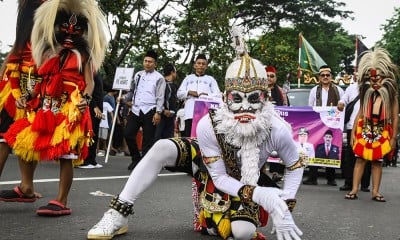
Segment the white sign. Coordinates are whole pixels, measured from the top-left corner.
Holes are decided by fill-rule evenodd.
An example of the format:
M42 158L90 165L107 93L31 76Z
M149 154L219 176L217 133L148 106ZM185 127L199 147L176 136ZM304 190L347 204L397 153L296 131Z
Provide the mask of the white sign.
M114 80L112 88L116 90L130 90L130 87L134 72L134 68L117 68L116 71Z

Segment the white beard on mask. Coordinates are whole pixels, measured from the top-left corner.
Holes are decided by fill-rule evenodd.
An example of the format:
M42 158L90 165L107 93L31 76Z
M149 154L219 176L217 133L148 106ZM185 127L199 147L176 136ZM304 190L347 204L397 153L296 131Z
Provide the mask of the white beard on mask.
M226 104L223 104L220 109L217 110L215 116L217 133L224 134L225 140L227 143L239 149L237 156L241 161L241 182L245 184L256 186L260 175L259 163L260 159L260 145L268 139L270 138L272 122L271 121L272 116L277 114L274 110L273 105L267 102L263 106L262 111L257 111L254 115L255 119L247 123L242 123L235 118L234 120L235 114L228 109Z

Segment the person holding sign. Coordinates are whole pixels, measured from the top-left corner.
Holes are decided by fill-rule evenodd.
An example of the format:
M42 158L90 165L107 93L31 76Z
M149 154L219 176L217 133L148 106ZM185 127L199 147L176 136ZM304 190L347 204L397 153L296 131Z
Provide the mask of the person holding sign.
M288 106L288 99L282 88L277 84L277 72L275 67L271 66L269 66L265 67L268 79L268 86L269 100L273 104L277 106ZM270 162L269 165L269 171L272 175L272 179L275 181L279 181L281 180L284 173L284 167L282 164L275 162Z
M311 89L309 97L309 106L337 106L338 102L344 93L343 89L333 83L332 82L332 78L331 67L324 65L319 68L319 72L318 76L319 80L319 84ZM309 166L310 171L309 176L307 180L303 181L303 184L310 185L317 185L317 179L318 167L314 166ZM332 186L336 186L337 184L335 180L335 169L330 167L326 167L326 177L328 180L327 184ZM316 150L316 158L317 156L317 152ZM332 134L329 135L332 137Z
M331 68L325 65L320 67L318 75L319 84L313 87L310 92L309 97L308 106L337 106L339 100L343 96L344 92L342 88L332 83L332 77Z
M155 70L157 61L157 53L153 50L148 50L144 56L143 65L144 70L140 71L136 73L131 84L131 91L125 96L124 101L131 107L131 111L127 117L127 123L125 129L125 138L131 155L132 161L127 170L133 170L138 163L151 147L154 143L154 139L156 127L160 122L163 108L166 84L165 80L162 74ZM137 146L136 139L137 133L141 127L143 132L142 150L140 154Z
M191 137L192 126L192 122L194 110L194 106L195 100L202 96L207 96L213 98L221 98L221 92L215 79L212 76L204 74L208 66L208 60L204 54L199 54L196 58L194 63L194 67L195 73L187 76L182 82L178 90L177 95L178 98L185 101L184 114L185 124L184 137Z

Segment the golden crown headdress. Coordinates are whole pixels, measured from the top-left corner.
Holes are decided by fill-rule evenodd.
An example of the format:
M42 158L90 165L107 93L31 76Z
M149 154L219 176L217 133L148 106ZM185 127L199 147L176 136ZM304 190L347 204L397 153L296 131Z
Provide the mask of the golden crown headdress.
M256 90L264 90L264 91L268 89L267 76L264 65L259 61L250 57L247 52L244 39L242 33L243 31L237 26L233 26L231 32L232 39L233 43L231 45L235 48L237 59L230 64L226 72L225 79L225 91L237 90L243 92L250 92Z
M237 90L243 92L250 92L256 90L262 90L266 91L268 89L267 76L264 66L259 60L251 58L247 53L241 57L241 59L237 60L230 64L226 72L225 81L225 91Z

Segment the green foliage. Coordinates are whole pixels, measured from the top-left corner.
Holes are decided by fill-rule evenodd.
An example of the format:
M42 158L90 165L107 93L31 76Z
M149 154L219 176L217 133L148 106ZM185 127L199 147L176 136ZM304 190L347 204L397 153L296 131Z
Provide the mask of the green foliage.
M246 25L247 25L252 29L262 26L266 26L268 29L275 30L281 27L283 23L287 24L296 25L299 23L307 23L311 25L318 25L326 21L326 18L333 18L335 17L346 18L350 17L351 11L346 11L338 10L345 5L345 3L332 0L304 0L300 1L286 0L233 0L234 3L237 4L238 12L237 16L241 17Z
M210 0L206 1L198 0L194 0L189 3L185 9L186 15L180 20L176 22L176 32L174 36L175 43L181 47L181 61L183 61L179 68L183 72L187 74L191 73L192 65L196 56L200 53L204 53L208 56L210 64L207 73L214 76L222 88L226 67L231 61L233 54L233 50L230 45L231 41L229 33L230 27L229 20L233 18L235 8L229 0Z
M275 31L276 32L267 33L262 36L254 43L251 44L255 46L252 49L251 55L258 59L266 65L274 66L277 70L277 77L278 84L282 85L286 78L287 73L291 73L294 77L296 74L298 54L298 32L291 28L282 28Z
M304 36L315 49L318 53L331 67L335 73L343 72L352 73L353 69L352 62L354 58L355 42L354 43L355 36L349 35L341 28L333 30L336 24L332 24L329 28L325 27L314 26L312 31L303 32L303 27L306 31L309 27L297 26L301 29L291 28L280 28L272 32L265 34L256 40L252 40L253 47L251 54L253 57L257 58L266 65L276 66L278 78L278 82L281 86L285 80L286 82L287 74L290 73L292 83L298 82L296 78L298 62L299 33L302 32Z
M393 62L397 64L398 65L400 65L400 12L400 8L396 8L394 16L387 20L386 24L383 25L383 28L384 32L382 40L377 45L381 45L388 50L392 57Z
M382 40L377 44L383 46L391 55L392 60L395 64L399 66L400 64L400 37L399 39L400 33L400 8L396 8L394 16L387 20L386 24L383 25L384 34ZM397 80L398 84L399 86L400 84L400 75ZM398 96L398 99L400 103L400 96Z
M143 0L119 0L115 1L103 0L99 0L99 4L107 16L109 22L110 32L112 32L112 36L104 63L102 72L104 76L105 82L109 83L113 81L116 68L126 66L133 67L137 70L141 68L142 61L144 52L148 49L153 48L160 53L158 48L160 36L157 24L161 13L171 1L166 1L161 5L158 6L158 10L154 12L149 11L147 1Z

